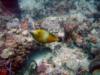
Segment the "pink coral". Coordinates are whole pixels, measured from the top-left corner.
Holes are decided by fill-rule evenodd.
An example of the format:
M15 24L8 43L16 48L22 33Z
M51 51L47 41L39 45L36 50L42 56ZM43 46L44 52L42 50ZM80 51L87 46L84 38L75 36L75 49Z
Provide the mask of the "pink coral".
M5 44L6 47L15 47L17 44L15 37L11 34L7 34L9 35L6 35Z
M38 67L38 72L45 72L47 68L45 64L46 63L41 63Z

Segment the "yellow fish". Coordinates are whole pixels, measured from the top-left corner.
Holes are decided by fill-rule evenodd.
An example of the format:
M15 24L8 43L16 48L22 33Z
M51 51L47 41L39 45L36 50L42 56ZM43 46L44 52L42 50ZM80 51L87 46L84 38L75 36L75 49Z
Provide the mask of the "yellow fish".
M50 43L55 42L61 40L55 35L54 35L51 33L43 29L38 29L31 32L31 33L34 39L40 43Z

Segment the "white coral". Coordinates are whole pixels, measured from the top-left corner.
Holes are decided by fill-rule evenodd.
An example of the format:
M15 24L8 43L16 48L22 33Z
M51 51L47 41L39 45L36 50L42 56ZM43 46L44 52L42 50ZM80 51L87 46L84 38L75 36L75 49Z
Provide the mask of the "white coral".
M7 58L12 55L14 54L13 50L9 48L5 49L4 49L2 53L0 55L1 58Z

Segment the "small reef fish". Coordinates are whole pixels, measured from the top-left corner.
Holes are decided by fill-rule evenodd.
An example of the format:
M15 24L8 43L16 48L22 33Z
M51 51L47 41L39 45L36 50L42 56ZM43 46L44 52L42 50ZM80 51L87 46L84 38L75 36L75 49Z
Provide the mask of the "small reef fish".
M34 39L38 42L43 44L48 43L57 42L55 41L60 41L60 38L53 34L43 29L37 29L31 32L31 33Z

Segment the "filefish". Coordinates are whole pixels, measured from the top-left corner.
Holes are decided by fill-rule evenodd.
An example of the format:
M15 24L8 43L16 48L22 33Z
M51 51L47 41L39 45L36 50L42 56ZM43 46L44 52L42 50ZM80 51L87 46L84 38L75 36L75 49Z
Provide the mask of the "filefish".
M60 38L53 34L43 29L37 29L31 32L31 33L34 39L40 43L46 44L44 43L50 43L60 41Z

